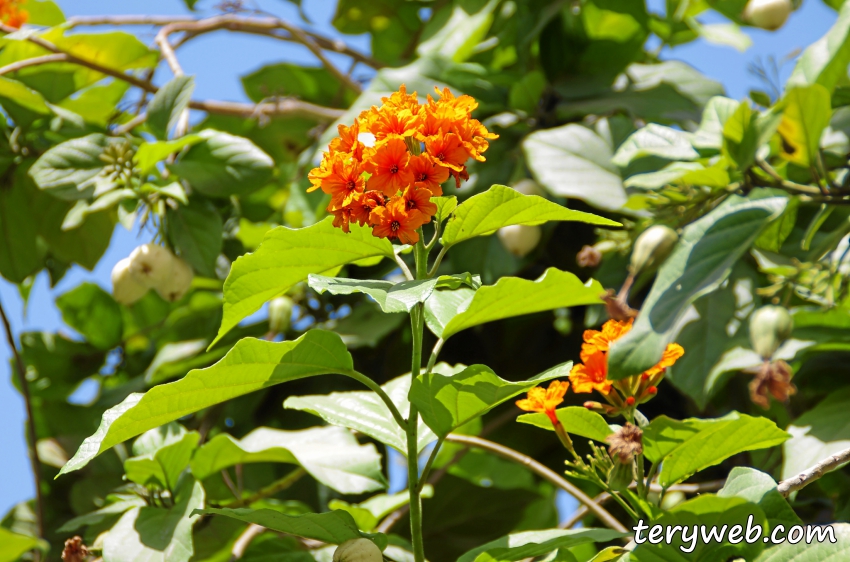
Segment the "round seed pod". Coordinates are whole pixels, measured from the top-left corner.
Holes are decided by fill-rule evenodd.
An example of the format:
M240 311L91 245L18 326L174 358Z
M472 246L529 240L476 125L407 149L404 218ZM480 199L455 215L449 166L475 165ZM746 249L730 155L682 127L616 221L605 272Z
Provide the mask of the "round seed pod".
M274 299L269 302L268 314L269 330L275 333L285 333L289 328L294 304L291 298L287 296L282 296Z
M792 3L788 0L750 0L743 12L743 19L754 26L767 30L773 31L779 29L785 23L793 8Z
M763 359L770 359L783 342L790 337L793 327L793 319L785 307L773 305L768 305L760 308L751 315L749 327L750 331L750 339L753 350L757 352Z
M530 253L537 245L541 238L542 232L539 226L519 225L509 225L498 230L498 236L502 244L508 252L519 258L523 257Z
M130 262L129 267L130 271L138 282L150 288L156 288L167 283L172 274L172 269L175 258L171 252L166 248L153 243L149 243L135 248L129 257Z
M542 196L544 192L539 185L533 179L525 178L512 185L513 189L525 195L535 195Z
M613 462L613 466L610 471L608 477L608 483L611 488L616 491L625 491L634 480L634 464L632 460L626 463L620 462L616 457Z
M635 275L642 271L658 267L668 256L678 240L678 234L672 229L663 225L653 225L640 234L634 244L630 262L630 270Z
M139 282L130 270L130 258L124 258L117 263L112 270L111 277L113 288L113 297L119 304L130 305L138 301L148 292L149 288L146 284Z
M346 541L337 547L332 558L333 562L383 562L383 556L381 551L375 543L368 539L364 538L359 538Z
M162 298L169 302L175 302L183 297L188 291L191 285L194 275L191 266L185 261L175 256L171 255L171 275L165 280L156 285L155 288Z

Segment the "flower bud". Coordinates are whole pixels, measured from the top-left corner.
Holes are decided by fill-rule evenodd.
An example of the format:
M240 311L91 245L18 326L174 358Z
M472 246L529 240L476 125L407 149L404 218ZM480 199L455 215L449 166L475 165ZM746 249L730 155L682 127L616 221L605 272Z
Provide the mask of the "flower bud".
M357 538L348 540L339 545L335 551L332 558L333 562L383 562L383 556L381 551L375 543L368 539L364 538Z
M781 306L767 305L757 310L751 315L749 327L750 331L750 339L752 347L762 358L767 359L771 358L780 345L790 336L793 328L793 320L787 309Z
M626 464L615 459L612 467L608 475L608 484L614 491L625 491L634 480L634 462L630 459Z
M146 284L139 282L131 272L130 267L130 258L124 258L117 263L112 270L111 277L113 288L113 297L119 304L130 305L138 301L148 292L149 288Z
M634 244L630 264L630 271L636 275L641 271L656 268L667 258L678 240L678 234L672 229L663 225L653 225L640 234Z
M541 230L539 226L519 225L509 225L498 230L498 236L505 249L515 256L521 258L530 253L537 245L541 238Z
M743 13L743 19L749 23L760 28L773 31L778 29L784 24L793 8L792 4L790 0L750 0L746 6Z
M188 291L191 285L194 274L190 265L184 260L171 255L172 262L171 267L171 275L164 281L158 284L155 288L162 298L169 302L175 302L181 299Z
M272 333L279 334L286 333L289 328L294 304L291 298L287 296L282 296L274 299L269 302L268 315L269 328Z
M153 243L149 243L135 248L129 257L130 262L129 267L130 271L139 283L143 284L150 288L155 288L166 283L171 276L174 256L168 249Z

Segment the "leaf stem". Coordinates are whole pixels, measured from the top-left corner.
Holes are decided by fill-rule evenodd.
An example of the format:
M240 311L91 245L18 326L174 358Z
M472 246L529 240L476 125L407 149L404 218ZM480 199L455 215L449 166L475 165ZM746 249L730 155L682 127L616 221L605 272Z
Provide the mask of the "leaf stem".
M399 426L403 429L407 430L407 422L401 414L392 400L381 387L377 383L367 376L354 370L341 373L363 384L378 395L388 408L393 417Z
M397 264L402 271L405 276L407 280L414 280L414 277L410 270L408 266L404 261L398 254L394 254L394 258Z
M442 445L444 439L442 437L436 441L434 446L423 470L421 475L419 477L419 482L417 486L417 493L421 494L422 491L426 483L432 467Z
M256 492L256 493L248 497L239 499L233 502L225 504L224 507L229 508L235 508L247 506L257 501L274 495L288 488L306 474L305 468L299 467L281 478Z
M428 277L433 277L437 272L442 261L448 250L448 246L443 246L437 256L432 267L428 273Z
M425 373L430 374L431 373L441 350L446 341L442 338L439 338L435 344L429 358Z

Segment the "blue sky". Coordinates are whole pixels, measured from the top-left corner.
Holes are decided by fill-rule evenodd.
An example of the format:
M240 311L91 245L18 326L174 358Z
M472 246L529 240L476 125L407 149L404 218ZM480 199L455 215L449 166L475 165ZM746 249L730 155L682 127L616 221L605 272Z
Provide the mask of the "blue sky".
M772 56L779 59L812 43L824 34L836 19L836 14L819 0L804 0L801 9L794 13L784 27L776 32L746 29L754 44L744 53L700 40L672 51L665 50L661 57L683 60L724 85L730 98L743 98L750 88L764 88L746 69L751 62ZM196 98L247 100L237 78L268 63L283 60L306 62L314 60L305 48L287 43L221 31L192 41L180 51L180 59L186 73L196 75ZM50 289L45 275L39 275L32 292L26 316L16 288L0 279L0 297L16 333L22 330L63 330L60 316L53 303L54 298L83 281L94 281L109 290L109 274L115 263L129 254L146 237L117 227L109 249L93 273L76 266L55 289ZM9 351L5 344L0 346L0 427L4 428L1 443L4 456L3 484L0 488L0 516L16 503L32 496L33 490L24 441L24 414L22 400L10 384ZM181 0L57 0L67 15L126 14L187 14ZM336 0L303 0L306 13L317 29L330 35L336 34L329 23L335 9ZM293 21L299 19L296 8L285 0L249 0L249 4ZM348 44L368 52L368 37L345 37ZM153 42L152 29L133 28L144 41ZM220 0L200 0L201 13L207 13ZM649 0L650 9L661 11L663 0ZM782 79L786 78L792 67L789 63L783 69ZM723 18L705 18L704 23L719 23ZM168 79L167 69L159 73L160 78Z

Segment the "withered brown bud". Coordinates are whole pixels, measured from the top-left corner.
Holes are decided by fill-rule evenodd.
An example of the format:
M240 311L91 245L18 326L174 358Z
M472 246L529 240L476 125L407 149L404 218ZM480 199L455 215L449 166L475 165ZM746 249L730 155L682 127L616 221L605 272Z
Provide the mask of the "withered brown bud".
M593 268L597 267L601 261L602 255L600 251L593 246L588 245L584 245L577 255L576 258L577 263L580 267Z
M627 302L626 302L617 296L614 290L608 289L601 297L605 303L606 308L609 318L620 321L625 321L637 316L638 311L630 307Z
M791 395L795 394L797 389L791 381L792 372L790 367L784 360L771 361L765 361L758 369L748 371L755 375L749 386L751 401L765 409L769 408L769 401L768 394L772 395L775 399L781 402L786 402Z
M66 540L64 545L64 549L61 555L61 559L65 562L83 562L90 553L85 545L84 545L80 536L75 536Z
M616 458L621 463L630 463L633 458L643 452L642 441L642 430L637 426L627 422L616 432L606 437L606 441L609 445L609 452L612 458Z

